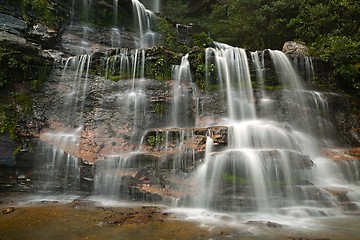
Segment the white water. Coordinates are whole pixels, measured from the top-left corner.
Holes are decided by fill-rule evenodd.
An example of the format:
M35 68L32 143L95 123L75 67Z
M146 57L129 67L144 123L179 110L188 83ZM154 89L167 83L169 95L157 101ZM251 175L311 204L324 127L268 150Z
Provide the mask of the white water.
M200 184L195 197L194 206L217 211L271 213L294 217L329 216L339 214L340 203L336 196L331 194L332 189L346 185L346 197L358 203L358 188L343 177L350 174L340 170L337 164L321 156L318 139L322 139L325 145L332 125L327 121L328 111L326 100L320 92L305 91L302 85L302 80L289 60L282 52L269 50L273 62L278 73L281 85L285 88L284 93L289 105L288 118L290 122L273 121L257 119L247 63L241 54L243 50L222 44L217 44L217 48L207 49L206 53L207 67L212 56L217 70L219 80L225 90L227 99L228 119L222 123L229 126L228 149L217 153L211 151L211 145L207 145L205 161L197 170L194 177ZM257 55L252 54L253 59L260 85L263 85L261 65ZM262 97L267 97L263 88ZM356 176L356 172L349 175Z
M325 95L319 92L304 90L303 80L286 56L281 52L268 50L276 67L283 91L282 100L288 105L288 112L284 113L284 118L280 120L275 116L276 104L265 87L263 71L264 61L259 53L251 53L262 92L261 99L261 118L257 113L246 50L218 43L215 48L206 49L206 70L209 77L211 65L215 65L217 77L223 96L226 100L225 113L221 123L229 127L228 149L216 152L213 139L207 138L204 162L199 166L194 175L195 188L189 204L198 215L192 217L202 217L219 211L232 212L232 217L245 213L247 219L285 221L302 222L298 219L316 216L330 216L340 214L339 200L328 189L345 189L345 198L355 204L355 209L359 209L359 168L357 162L345 162L340 166L320 156L320 147L330 145L332 124L328 121L328 108ZM57 171L61 174L65 186L75 186L74 190L78 189L80 172L77 159L69 156L67 152L76 155L83 124L84 103L87 95L88 73L91 60L91 55L82 55L77 57L71 57L66 61L63 73L63 82L70 82L63 111L67 117L64 122L68 129L45 133L43 137L52 144L51 150L46 150L51 163L48 172L53 173ZM105 78L125 76L132 80L131 87L116 94L118 104L126 106L134 117L132 131L136 132L136 126L145 126L145 114L147 96L143 89L146 50L117 49L117 54L105 60L106 69ZM173 102L171 127L188 127L197 126L198 110L198 94L192 80L188 55L182 58L181 64L173 67ZM132 194L123 187L129 184L124 176L135 178L137 165L130 158L139 153L130 153L125 156L105 156L105 161L100 161L95 170L95 194L108 197L118 197L124 194ZM152 13L144 8L140 2L133 0L134 9L139 37L138 47L145 48L153 46L157 36L151 30ZM165 137L165 151L171 151L175 148L185 151L184 143L194 135L191 131L182 131L177 146L170 146L170 131L160 133ZM173 171L184 171L189 168L183 158L185 154L173 155ZM120 46L119 33L118 28L113 28L112 47ZM311 61L305 63L306 71L311 71ZM118 2L114 0L114 17L117 13ZM193 120L183 116L190 110ZM307 78L311 78L311 73L306 73ZM190 161L196 161L194 156ZM183 174L187 177L192 174Z
M43 160L42 164L46 167L39 179L43 182L42 190L48 192L59 192L70 193L79 190L80 186L80 162L78 158L79 154L80 137L84 124L84 107L88 91L89 71L91 60L91 55L86 54L74 57L69 57L65 61L61 79L63 90L63 99L58 99L63 105L59 112L62 119L52 119L59 122L57 128L44 132L40 135L41 145L41 152L38 157Z
M228 117L233 120L254 119L256 118L255 105L247 57L244 49L234 48L224 44L217 43L218 48L214 49L208 49L208 54L214 54L214 61L217 71L220 83L226 91L227 106L228 112Z
M135 21L137 24L137 28L138 26L137 32L139 35L139 42L137 43L137 47L140 48L150 48L154 46L155 46L156 42L157 34L151 29L153 18L155 17L153 13L149 10L147 10L143 4L140 1L136 0L132 0Z
M193 121L190 119L196 119L198 114L198 99L197 88L193 82L190 68L190 64L188 60L188 53L182 59L180 65L175 65L172 69L173 87L172 98L173 96L172 107L172 127L190 127L194 125ZM189 115L191 112L194 116Z

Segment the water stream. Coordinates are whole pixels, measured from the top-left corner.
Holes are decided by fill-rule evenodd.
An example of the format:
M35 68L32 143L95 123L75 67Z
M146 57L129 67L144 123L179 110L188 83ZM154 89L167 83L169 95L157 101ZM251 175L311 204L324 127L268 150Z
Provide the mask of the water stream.
M360 210L359 163L352 161L336 163L321 155L321 149L336 146L334 127L330 120L326 94L306 89L304 82L310 82L314 74L311 58L292 61L281 51L268 50L248 53L244 49L214 42L214 47L205 49L206 86L216 86L219 99L225 99L215 103L220 111L214 110L214 120L209 125L199 120L204 114L201 103L209 93L202 93L193 81L188 54L184 55L179 65L173 65L169 91L166 96L170 104L168 122L157 129L146 129L149 120L145 117L151 106L156 106L159 113L161 105L154 105L152 97L146 90L145 68L147 49L157 45L158 36L152 29L153 13L137 0L132 0L138 38L135 43L136 49L121 48L121 32L117 20L119 2L114 0L113 23L111 44L113 52L102 59L102 76L97 79L89 76L93 54L84 54L64 59L60 86L63 94L57 116L52 119L53 128L41 135L43 148L41 153L46 174L41 177L46 192L56 191L66 193L79 192L81 173L80 146L84 140L84 133L92 121L102 121L109 125L121 115L127 132L104 127L103 134L95 137L95 147L112 149L112 154L97 156L93 169L93 194L100 197L120 199L127 197L138 200L147 200L147 196L161 202L160 193L172 201L178 212L181 206L188 217L199 211L198 217L220 212L242 222L252 219L263 221L289 222L293 219L340 216L345 212ZM92 119L85 115L86 99L92 96L98 83L107 80L113 80L114 93L102 91L96 96L99 106L117 111L113 119L101 119L102 113L98 105L91 111ZM265 53L269 54L276 73L278 99L266 84ZM210 127L219 127L227 128L226 145L219 147L219 143ZM92 1L84 1L84 20L88 21ZM192 147L197 140L205 147L203 156L196 155L198 149ZM163 188L155 194L149 194L152 182ZM152 9L156 12L160 11L159 1L154 1ZM255 69L256 81L252 81L251 69ZM279 115L278 101L285 106ZM88 39L84 25L84 42ZM200 140L196 139L200 132L204 138ZM128 141L126 151L122 144ZM158 173L164 171L170 172L163 175ZM177 191L172 196L168 191Z

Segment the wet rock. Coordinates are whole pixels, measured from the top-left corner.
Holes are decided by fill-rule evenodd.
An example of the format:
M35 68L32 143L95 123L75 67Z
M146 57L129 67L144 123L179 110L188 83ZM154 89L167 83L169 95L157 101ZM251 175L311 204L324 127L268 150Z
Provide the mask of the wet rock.
M328 238L315 238L301 237L288 237L289 239L294 240L331 240Z
M4 214L9 214L15 211L15 207L9 207L2 211L3 213Z
M360 148L336 148L334 149L322 149L321 151L322 155L334 161L351 161L356 160L360 161Z
M7 134L4 134L0 135L0 165L14 166L16 162L15 159L14 154L15 148L16 150L17 144L16 143L10 140L10 136Z
M28 27L26 22L18 18L13 17L13 16L0 13L0 31L4 31L8 32L12 34L20 34L26 30L27 28Z
M247 221L249 222L245 222L247 223L245 224L252 225L260 227L262 226L272 228L279 228L283 227L282 225L275 222L269 221Z
M58 32L55 30L48 27L40 23L33 26L32 27L28 32L27 34L30 39L46 48L54 47L57 42L57 40Z

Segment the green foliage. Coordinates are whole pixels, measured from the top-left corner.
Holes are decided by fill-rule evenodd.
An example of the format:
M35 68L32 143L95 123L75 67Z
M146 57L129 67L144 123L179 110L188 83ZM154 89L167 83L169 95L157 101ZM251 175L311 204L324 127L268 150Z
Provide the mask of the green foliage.
M158 80L167 80L171 79L172 75L172 66L178 64L182 56L183 55L179 54L172 50L162 47L158 47L160 48L154 48L150 50L147 51L147 58L145 66L145 77Z
M224 173L223 176L223 180L229 183L241 185L249 185L251 183L249 179L246 179L238 177L238 176L226 173Z
M24 12L32 11L36 14L45 22L49 24L54 25L55 21L56 21L56 17L52 11L51 12L52 6L47 0L22 0L22 6L24 10Z
M192 35L192 45L195 46L206 48L206 47L210 47L212 44L212 39L204 32L201 33Z
M165 111L163 103L159 102L156 103L152 105L152 110L156 113L161 117L163 117L164 111Z
M208 67L208 69L206 69L205 57L205 53L203 48L201 48L191 53L189 58L190 64L195 69L192 69L193 75L194 75L194 79L198 87L202 90L214 90L218 88L218 83L217 85L216 79L214 82L214 74L216 70L215 64L214 63L210 63ZM205 75L208 74L208 76Z
M194 23L209 31L211 38L217 41L227 43L234 46L240 46L252 50L257 50L267 48L280 48L285 41L292 39L294 31L294 27L289 24L290 20L295 16L298 10L300 0L278 0L274 1L264 0L232 0L228 1L222 1L212 5L208 8L211 11L203 11L199 14L195 15L186 14L189 10L183 12L183 16L179 18L178 14L172 14L168 16L180 22ZM178 1L170 1L165 5L178 4Z
M153 79L160 80L166 80L171 79L171 66L170 62L165 59L165 57L161 57L160 55L160 57L152 61L147 62L146 67L145 65L146 71L146 76Z
M159 134L153 135L148 136L147 141L147 145L153 148L156 147L157 147L161 146L164 142L164 138L162 134L158 133Z
M156 23L154 29L155 31L161 35L161 39L162 43L161 45L168 48L178 52L187 52L188 50L185 44L183 43L178 39L176 30L172 24L165 18L159 18Z
M356 0L278 0L271 1L267 0L240 0L218 1L208 4L206 9L197 11L195 15L189 7L197 3L184 0L170 0L165 3L167 9L172 9L170 17L179 22L186 23L193 23L207 30L213 40L241 47L249 50L274 49L281 49L284 42L291 40L299 40L308 44L310 48L312 56L316 56L328 61L333 70L331 75L333 79L329 81L330 86L334 83L341 89L359 94L358 88L360 84L359 73L360 55L360 12L360 2ZM197 76L202 75L204 66L200 65L196 72ZM174 13L177 5L182 6L178 9L183 12Z
M303 0L298 15L292 20L291 24L295 26L298 38L306 42L311 43L312 54L328 61L333 69L332 75L337 86L341 89L359 94L360 76L359 68L360 58L360 24L358 20L360 17L360 5L359 1L353 0L341 0L337 1L329 0L324 1L316 0Z
M16 116L15 112L14 105L10 104L0 104L0 134L7 133L11 134L10 135L10 138L14 140L16 139L16 129L17 125Z

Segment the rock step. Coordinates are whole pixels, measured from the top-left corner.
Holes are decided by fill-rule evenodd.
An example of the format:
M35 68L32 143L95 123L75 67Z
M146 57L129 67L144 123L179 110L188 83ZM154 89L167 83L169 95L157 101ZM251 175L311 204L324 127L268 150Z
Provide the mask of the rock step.
M355 211L359 211L360 213L360 210L358 204L357 204L354 202L349 201L347 202L341 202L339 203L341 208L344 209L342 210L346 212L350 211L352 212Z

